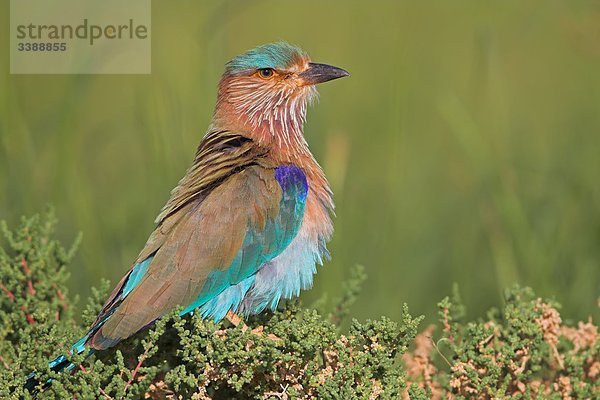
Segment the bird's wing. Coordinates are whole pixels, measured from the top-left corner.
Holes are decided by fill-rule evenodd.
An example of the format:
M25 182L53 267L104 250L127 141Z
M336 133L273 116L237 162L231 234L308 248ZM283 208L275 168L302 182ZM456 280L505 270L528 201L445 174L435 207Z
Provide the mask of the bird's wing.
M180 189L194 195L186 202L170 201L165 209L158 230L163 226L163 231L153 233L136 264L115 290L91 330L87 343L97 349L107 348L130 336L177 306L201 305L216 296L228 287L238 283L257 272L260 267L283 251L297 233L301 223L308 189L305 175L300 168L294 166L272 167L250 163L245 166L233 168L230 173L219 177L208 186L211 190Z
M218 130L208 131L199 145L192 165L171 193L171 197L161 211L160 215L156 218L157 226L150 236L129 272L123 277L113 290L89 332L91 333L98 328L137 284L147 269L151 258L170 236L176 227L189 212L193 208L204 199L209 192L221 182L236 171L262 160L267 152L248 138L233 132Z

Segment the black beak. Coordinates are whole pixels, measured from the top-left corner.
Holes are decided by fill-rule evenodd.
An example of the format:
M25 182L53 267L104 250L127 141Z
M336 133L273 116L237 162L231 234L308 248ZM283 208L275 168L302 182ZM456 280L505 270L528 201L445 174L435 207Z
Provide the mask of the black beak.
M325 64L315 63L309 63L309 66L307 70L299 74L299 77L303 79L305 85L313 85L325 82L351 75L346 70L333 66Z

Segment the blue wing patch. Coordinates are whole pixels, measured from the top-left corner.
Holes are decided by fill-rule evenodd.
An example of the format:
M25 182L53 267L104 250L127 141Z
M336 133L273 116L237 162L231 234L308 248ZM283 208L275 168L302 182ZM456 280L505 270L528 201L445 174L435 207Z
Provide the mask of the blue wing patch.
M123 288L122 292L121 297L124 298L138 285L145 274L153 258L152 255L141 262L137 263L133 268Z

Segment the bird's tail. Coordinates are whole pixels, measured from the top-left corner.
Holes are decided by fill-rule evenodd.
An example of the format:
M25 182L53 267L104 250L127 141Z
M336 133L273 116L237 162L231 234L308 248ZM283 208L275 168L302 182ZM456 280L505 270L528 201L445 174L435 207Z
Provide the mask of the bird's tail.
M58 373L64 371L71 371L75 366L65 355L61 355L50 361L48 365L51 371ZM40 383L39 379L36 377L37 373L33 371L27 378L24 388L35 396L38 392L37 388ZM87 350L85 343L90 335L86 335L74 344L71 348L70 354L80 354ZM42 386L42 390L48 389L53 379L47 379L45 383ZM86 357L87 358L93 353L93 349L90 349Z

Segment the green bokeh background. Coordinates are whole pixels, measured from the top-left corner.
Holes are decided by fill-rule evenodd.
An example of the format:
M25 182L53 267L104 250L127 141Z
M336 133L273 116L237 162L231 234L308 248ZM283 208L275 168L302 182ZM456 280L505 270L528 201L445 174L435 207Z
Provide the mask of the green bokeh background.
M305 136L330 179L337 204L336 234L330 245L333 260L320 269L314 289L304 295L311 300L325 293L335 298L351 264L364 264L369 277L359 302L353 308L355 317L399 316L401 303L408 302L412 312L435 317L435 305L457 282L472 316L501 301L502 289L516 282L532 286L541 296L553 296L564 305L564 314L581 319L597 311L600 277L600 3L592 1L430 1L297 1L153 1L151 76L55 75L8 75L9 1L1 3L0 81L0 218L16 223L20 215L42 211L47 203L56 206L62 240L70 241L82 230L85 239L72 267L72 290L84 296L105 276L116 282L129 266L153 228L155 216L190 163L213 111L216 86L225 61L255 45L282 39L301 45L317 60L348 68L352 77L321 86L321 101L309 111Z

